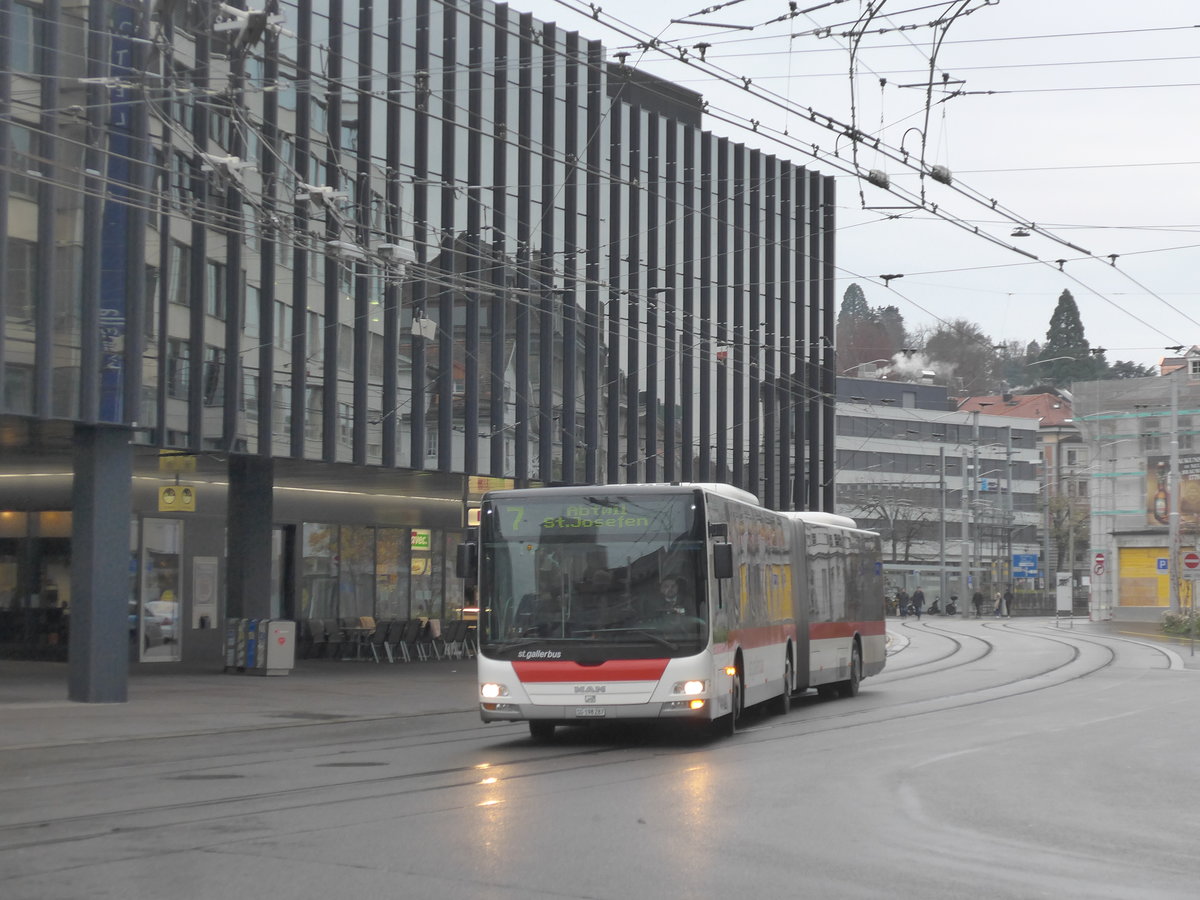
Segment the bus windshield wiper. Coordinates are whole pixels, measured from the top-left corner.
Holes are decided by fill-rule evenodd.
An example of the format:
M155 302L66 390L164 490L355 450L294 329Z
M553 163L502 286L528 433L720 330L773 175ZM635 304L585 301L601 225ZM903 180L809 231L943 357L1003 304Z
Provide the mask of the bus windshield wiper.
M661 635L649 630L640 628L613 628L594 631L593 634L598 635L635 635L643 637L668 649L674 652L678 650L678 646L674 643Z
M492 652L503 652L516 648L529 646L535 644L541 644L565 642L579 642L579 637L552 635L536 635L519 637L505 641L499 641L483 644L486 649Z
M546 638L539 636L533 636L529 637L521 637L505 641L498 641L485 644L486 648L492 651L506 651L518 647L527 646L532 644L545 642Z

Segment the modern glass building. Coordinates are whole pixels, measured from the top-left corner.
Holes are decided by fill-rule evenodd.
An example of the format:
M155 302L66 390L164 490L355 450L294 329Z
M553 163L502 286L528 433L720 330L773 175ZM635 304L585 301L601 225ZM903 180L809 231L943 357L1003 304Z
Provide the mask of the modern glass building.
M448 567L474 498L489 485L721 480L756 492L770 507L833 509L834 179L705 130L701 96L609 58L600 44L486 0L300 0L247 11L207 1L0 3L0 273L0 370L0 595L3 647L71 647L72 662L102 681L109 665L101 644L165 591L178 606L179 629L165 647L135 648L146 659L202 658L217 651L226 616L455 616L465 603Z

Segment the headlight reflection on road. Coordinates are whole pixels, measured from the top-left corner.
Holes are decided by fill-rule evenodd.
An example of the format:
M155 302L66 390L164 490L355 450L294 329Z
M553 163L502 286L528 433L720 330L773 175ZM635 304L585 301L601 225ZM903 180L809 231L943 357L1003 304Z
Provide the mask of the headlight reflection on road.
M493 794L484 800L477 803L476 807L492 807L502 803L503 798ZM477 783L483 787L491 787L499 784L500 780L497 776L488 774ZM476 766L477 770L488 770L492 767L487 762Z
M494 866L503 866L513 849L509 842L513 840L512 831L505 808L505 796L501 781L500 769L494 769L489 762L474 766L481 776L474 786L477 793L474 805L478 811L477 815L467 817L470 843L476 853L480 855L482 863Z

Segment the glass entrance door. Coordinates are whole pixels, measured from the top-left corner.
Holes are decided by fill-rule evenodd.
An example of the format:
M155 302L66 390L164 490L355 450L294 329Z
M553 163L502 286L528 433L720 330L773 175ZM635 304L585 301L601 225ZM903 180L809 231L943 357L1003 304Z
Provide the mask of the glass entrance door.
M140 602L131 602L131 635L137 633L136 658L143 662L178 661L181 657L181 641L183 632L182 559L183 524L179 520L146 518L142 522L142 535L139 566L140 580L138 594Z

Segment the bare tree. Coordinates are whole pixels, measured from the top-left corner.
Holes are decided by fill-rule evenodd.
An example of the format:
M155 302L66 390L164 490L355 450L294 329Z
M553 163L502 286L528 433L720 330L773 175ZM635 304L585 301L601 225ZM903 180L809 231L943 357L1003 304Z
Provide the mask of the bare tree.
M890 545L890 562L911 562L913 544L919 540L925 523L931 520L931 511L908 498L897 494L894 484L867 483L867 496L853 502L847 511L862 526L878 531L885 545Z

